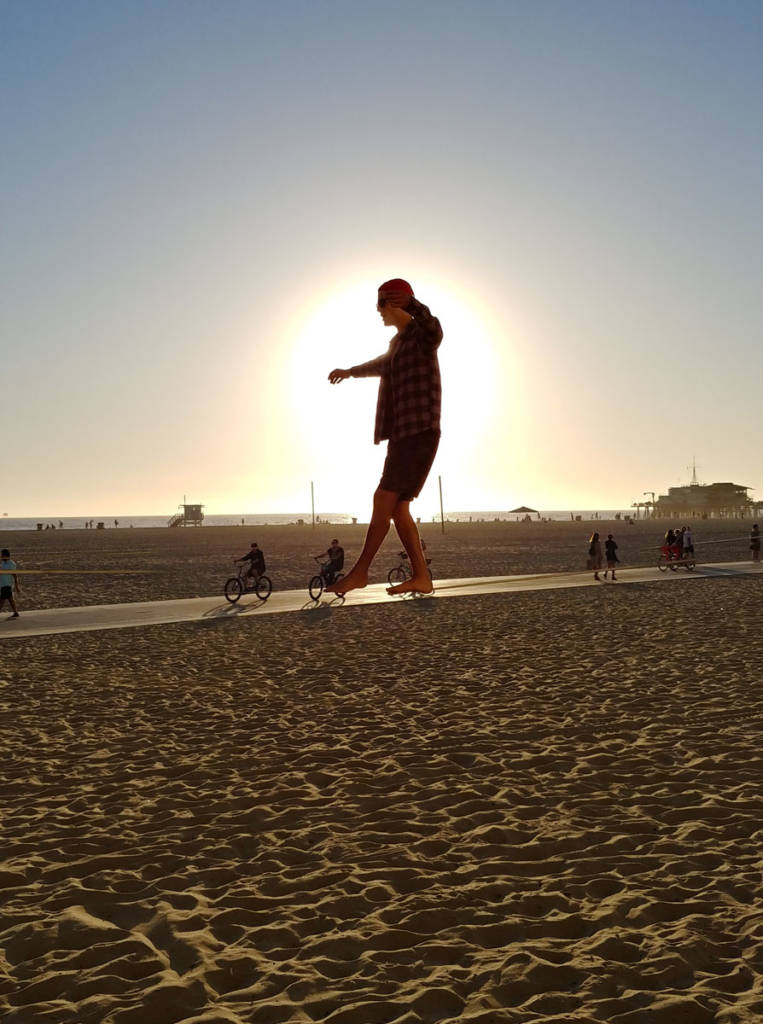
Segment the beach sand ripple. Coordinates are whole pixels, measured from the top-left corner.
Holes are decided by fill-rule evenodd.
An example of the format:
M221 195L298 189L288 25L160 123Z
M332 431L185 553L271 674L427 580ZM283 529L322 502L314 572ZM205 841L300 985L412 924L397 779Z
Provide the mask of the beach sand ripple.
M433 603L423 616L416 602L336 609L316 623L298 615L17 640L1 673L3 836L0 884L0 1010L6 1024L247 1024L251 1022L557 1024L741 1024L763 1018L763 950L760 639L758 622L763 580L696 580L691 587L648 586L487 596Z

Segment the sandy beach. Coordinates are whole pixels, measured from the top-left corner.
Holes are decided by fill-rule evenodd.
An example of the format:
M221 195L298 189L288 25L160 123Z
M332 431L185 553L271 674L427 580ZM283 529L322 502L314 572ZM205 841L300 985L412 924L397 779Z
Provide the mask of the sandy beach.
M762 579L697 580L688 587L639 586L417 602L262 619L26 639L4 649L0 679L3 815L0 930L0 1009L7 1024L325 1022L332 1024L423 1024L434 1021L641 1024L743 1024L763 1016L763 900L761 896L760 611ZM433 547L437 562L503 570L487 538L472 538L449 535ZM192 538L209 574L231 537L201 530ZM570 534L566 553L537 541L544 558L579 560L580 542ZM136 555L130 537L110 554L116 565ZM310 537L293 556L294 573L315 544Z
M325 549L336 536L346 549L346 569L360 552L366 529L365 524L334 526L322 524L313 529L309 526L213 527L178 529L132 529L0 532L0 545L8 547L20 568L39 570L71 570L70 574L35 575L23 578L20 608L50 608L79 605L187 598L221 593L226 578L234 572L233 559L244 554L254 540L265 550L268 573L276 590L304 588L318 567L312 557ZM642 566L656 564L659 543L669 523L643 520L631 526L621 522L549 522L447 523L444 535L439 524L425 523L421 527L435 579L531 573L582 571L585 565L589 537L592 531L616 536L622 565ZM693 524L697 559L708 561L747 559L750 521L714 520ZM374 564L370 582L384 582L401 545L392 529Z

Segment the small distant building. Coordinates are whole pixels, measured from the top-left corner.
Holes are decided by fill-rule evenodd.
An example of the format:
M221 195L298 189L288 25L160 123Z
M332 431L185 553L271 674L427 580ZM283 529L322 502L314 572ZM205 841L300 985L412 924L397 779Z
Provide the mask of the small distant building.
M659 495L653 506L653 516L661 518L742 518L751 516L760 505L752 500L748 494L750 487L729 482L720 482L707 485L697 483L669 488L667 495Z
M168 527L191 526L202 526L204 515L203 511L204 505L200 504L190 504L184 503L179 506L180 511L171 517L168 523Z

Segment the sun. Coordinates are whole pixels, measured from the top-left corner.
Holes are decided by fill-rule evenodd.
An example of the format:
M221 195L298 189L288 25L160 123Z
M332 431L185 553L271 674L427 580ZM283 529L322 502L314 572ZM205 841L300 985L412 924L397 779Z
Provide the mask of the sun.
M378 378L353 379L331 386L326 378L333 367L346 368L367 361L385 352L394 332L383 325L375 307L378 280L363 277L306 308L295 327L288 349L288 363L284 377L290 418L307 462L318 477L331 481L333 508L358 507L358 502L367 503L379 477L385 447L372 445ZM441 320L444 336L439 352L443 387L442 442L438 461L463 479L478 471L486 451L495 443L495 425L500 411L503 364L496 332L478 316L470 298L442 282L415 280L416 295Z

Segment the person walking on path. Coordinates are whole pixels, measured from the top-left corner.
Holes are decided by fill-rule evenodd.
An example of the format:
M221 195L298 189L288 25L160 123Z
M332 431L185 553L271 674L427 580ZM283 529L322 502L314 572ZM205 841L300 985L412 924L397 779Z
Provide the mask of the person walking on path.
M12 611L11 618L20 617L14 599L14 592L18 594L20 590L18 583L18 577L13 572L17 567L16 563L12 560L8 549L3 549L0 553L0 612L8 600Z
M752 561L757 562L760 560L760 555L761 543L760 532L758 524L754 524L751 531L749 549L750 547Z
M347 576L326 588L328 592L342 594L367 585L370 566L393 521L410 561L413 576L398 585L388 588L390 594L409 592L430 593L432 588L417 528L410 512L410 502L418 496L433 464L440 438L441 380L437 353L443 334L439 320L414 296L412 286L403 279L391 279L378 288L377 309L385 326L397 329L387 351L379 357L347 369L332 369L328 379L333 385L351 377L380 376L376 413L374 443L389 442L381 480L374 494L372 515L361 554Z
M600 581L599 571L602 567L602 548L598 532L594 532L589 540L588 563L588 568L594 570L594 579Z
M607 539L604 544L607 566L607 568L604 573L604 579L608 579L608 573L611 569L612 576L612 580L616 581L615 569L619 560L616 554L618 546L614 539L612 534L609 534Z

